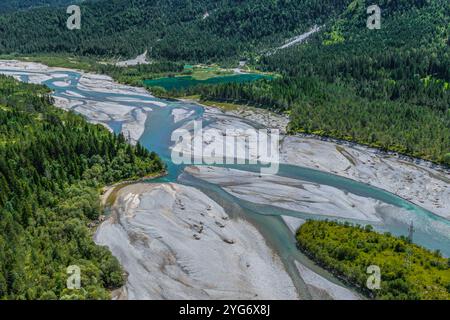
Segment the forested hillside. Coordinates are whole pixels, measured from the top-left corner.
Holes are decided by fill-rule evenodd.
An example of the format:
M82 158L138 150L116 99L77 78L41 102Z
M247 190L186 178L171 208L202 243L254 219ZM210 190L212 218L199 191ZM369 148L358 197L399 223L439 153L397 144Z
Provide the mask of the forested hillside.
M127 57L140 54L148 48L153 58L197 62L236 60L243 55L251 57L264 48L275 43L282 44L285 39L308 29L311 25L324 23L332 16L342 11L350 0L315 0L299 1L281 0L277 1L267 0L110 0L95 2L89 1L81 5L82 19L81 30L71 31L66 28L67 15L65 10L50 8L10 14L0 17L0 53L24 53L49 52L54 53L67 52L83 55L119 55Z
M127 144L122 136L114 136L101 126L89 124L80 116L62 111L53 107L46 88L39 86L21 83L1 75L0 80L0 299L68 299L72 298L89 299L107 299L109 295L108 289L120 286L123 282L121 269L117 261L106 248L97 247L92 240L92 233L87 226L90 220L97 219L101 211L99 200L99 190L101 186L120 180L138 177L162 171L163 165L157 156L140 146L133 147ZM77 264L81 269L82 290L66 290L66 267Z

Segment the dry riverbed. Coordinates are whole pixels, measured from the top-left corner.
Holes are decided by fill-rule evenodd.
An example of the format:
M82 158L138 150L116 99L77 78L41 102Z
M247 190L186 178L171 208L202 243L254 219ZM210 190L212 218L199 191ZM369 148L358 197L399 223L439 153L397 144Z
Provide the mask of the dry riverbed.
M274 175L262 175L256 173L225 168L205 166L192 166L185 169L187 173L197 178L222 187L225 191L238 198L253 203L282 208L288 210L322 216L343 218L373 223L381 223L378 212L383 206L376 200L359 196L345 192L333 187Z
M284 138L281 148L281 161L287 163L315 169L331 173L365 183L386 190L449 220L450 218L450 172L446 169L435 166L428 162L419 160L413 162L409 159L384 153L374 149L358 145L328 141L323 141L313 137L303 137L289 136Z
M110 125L111 122L118 122L122 123L121 130L125 137L133 144L137 142L145 131L145 125L147 118L151 113L154 106L161 107L166 107L165 103L158 101L143 88L139 88L121 84L114 81L109 76L94 74L76 70L81 76L75 88L77 92L72 91L70 82L62 81L54 81L53 85L67 89L64 96L54 96L56 106L65 110L71 110L77 113L84 115L90 122L103 125L111 131L113 130ZM68 77L67 73L75 71L70 69L49 67L39 63L28 62L24 62L13 60L0 60L0 65L1 73L12 76L20 80L21 76L27 76L30 83L40 84L53 79ZM95 95L100 94L104 95L103 101L91 98L91 94ZM117 98L116 94L130 95L130 99ZM138 106L131 106L126 104L126 102L138 103Z
M280 145L280 163L295 165L318 170L344 177L380 188L399 196L444 218L450 219L450 170L419 159L413 159L390 153L386 153L376 149L360 145L312 136L302 136L283 136ZM231 127L246 130L252 126L243 122L242 118L258 123L266 128L279 128L281 133L285 132L287 123L286 117L265 111L260 112L251 107L245 111L240 109L231 111L206 107L205 112L206 117L220 119L207 128L213 128L225 133L226 129ZM206 139L204 143L214 147L214 142ZM181 146L176 146L181 150L187 150ZM231 146L227 146L225 150L230 150Z
M220 206L200 191L191 187L170 183L165 184L136 184L124 187L118 193L112 216L98 228L95 239L98 244L108 246L121 263L128 274L126 286L120 292L129 299L298 299L296 289L278 257L266 244L261 234L248 222L241 220L232 220Z

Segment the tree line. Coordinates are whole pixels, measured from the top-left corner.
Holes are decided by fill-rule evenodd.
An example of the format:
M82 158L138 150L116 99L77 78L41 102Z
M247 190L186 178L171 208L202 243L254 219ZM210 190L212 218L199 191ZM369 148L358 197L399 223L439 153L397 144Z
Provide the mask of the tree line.
M86 56L112 56L133 57L148 49L152 58L176 61L233 63L243 56L250 56L274 43L282 44L283 40L306 30L315 24L320 24L344 9L351 0L315 0L299 1L281 0L277 1L267 0L153 0L102 0L81 3L81 30L70 30L66 29L67 14L65 8L43 8L0 15L0 53L68 53Z

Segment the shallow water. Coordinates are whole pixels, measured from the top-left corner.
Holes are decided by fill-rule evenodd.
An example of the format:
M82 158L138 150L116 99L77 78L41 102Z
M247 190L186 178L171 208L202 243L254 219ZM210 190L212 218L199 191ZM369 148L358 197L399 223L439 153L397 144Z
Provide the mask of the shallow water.
M219 187L194 178L186 174L182 174L184 167L173 164L170 159L171 133L188 121L203 118L203 108L193 103L163 100L139 93L128 94L108 93L79 89L77 85L81 76L76 72L53 72L62 76L42 82L53 90L55 96L78 100L85 104L86 100L106 102L117 102L117 98L137 99L137 102L119 101L121 105L136 107L142 106L144 102L163 102L168 105L164 107L154 105L150 105L153 110L147 119L145 131L140 140L141 144L150 150L157 152L166 163L169 171L168 176L150 182L177 182L195 186L204 192L221 205L232 215L236 217L242 217L253 223L261 232L269 245L275 249L283 261L297 288L302 298L308 298L309 295L302 280L298 275L294 263L295 259L308 266L332 281L338 283L338 281L319 268L313 266L311 262L296 249L294 236L279 216L286 215L307 219L337 218L313 215L306 212L298 212L247 202L232 196ZM407 235L410 223L413 222L415 227L414 242L430 249L439 249L446 257L450 256L450 221L436 215L399 197L380 189L361 183L341 177L311 169L288 165L281 165L278 175L334 187L349 193L364 197L375 199L382 203L394 206L395 210L379 210L378 215L382 218L383 222L374 226L376 230L383 232L390 232L396 235ZM192 116L175 124L171 113L174 108L182 108L195 111ZM229 166L241 170L254 171L259 171L259 166L241 165ZM122 125L118 120L108 123L115 132L120 132ZM25 82L29 81L29 76L21 74L20 79ZM67 83L63 86L54 83L62 81ZM33 74L25 69L17 72ZM356 223L365 224L365 221L350 221ZM73 94L82 96L74 98Z
M166 90L178 90L187 88L192 87L198 85L217 84L226 83L240 83L251 82L262 79L271 79L274 77L260 74L240 74L238 75L231 75L219 76L211 78L204 80L198 80L190 76L169 77L149 80L145 80L144 83L149 86L153 86L162 87Z

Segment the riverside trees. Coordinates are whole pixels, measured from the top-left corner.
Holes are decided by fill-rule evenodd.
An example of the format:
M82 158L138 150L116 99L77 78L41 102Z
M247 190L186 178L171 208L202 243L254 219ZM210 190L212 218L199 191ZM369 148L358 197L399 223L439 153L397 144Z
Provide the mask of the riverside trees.
M406 238L397 238L389 234L381 234L371 231L371 229L328 221L308 221L297 231L297 239L299 247L319 264L357 287L368 296L377 299L393 299L400 300L409 299L413 300L422 299L430 300L439 299L446 300L450 299L450 260L443 258L439 252L432 252L409 242ZM366 286L368 276L367 271L368 266L378 266L381 271L381 286L379 290L369 290Z

